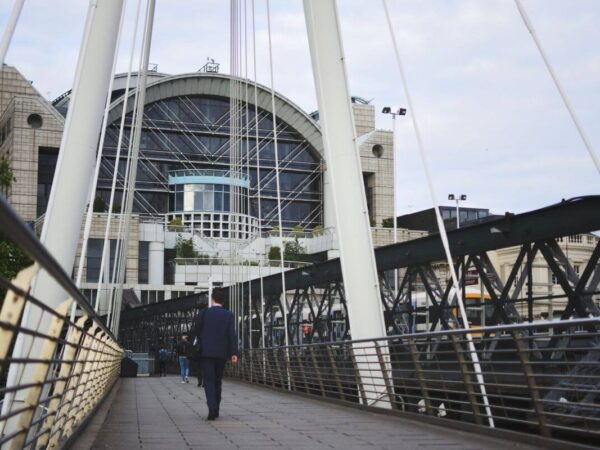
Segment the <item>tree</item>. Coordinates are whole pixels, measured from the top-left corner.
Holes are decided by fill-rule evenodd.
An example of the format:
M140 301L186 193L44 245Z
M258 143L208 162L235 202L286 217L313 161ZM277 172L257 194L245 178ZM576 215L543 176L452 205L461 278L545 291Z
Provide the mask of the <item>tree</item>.
M284 259L287 261L305 261L306 252L303 246L299 242L297 238L293 241L289 241L285 243L284 250Z
M23 269L32 264L31 259L14 243L4 235L0 233L0 275L8 280L12 279ZM2 159L0 162L0 186L5 189L8 189L16 179L6 160ZM4 288L0 287L0 307L4 299L6 292Z
M176 240L175 249L177 258L194 258L198 257L198 255L194 248L192 238L186 239L179 235Z
M3 159L0 160L0 188L8 189L16 179L13 173L7 160Z

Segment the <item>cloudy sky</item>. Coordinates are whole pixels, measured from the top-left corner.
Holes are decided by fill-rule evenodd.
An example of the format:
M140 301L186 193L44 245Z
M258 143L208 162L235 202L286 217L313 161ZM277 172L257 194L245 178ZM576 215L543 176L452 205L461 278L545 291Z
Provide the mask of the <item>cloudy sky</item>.
M416 110L397 122L398 213L428 208L431 204L417 150L411 114L416 112L430 160L439 201L446 203L447 193L468 194L468 206L487 207L498 213L535 209L571 197L600 193L600 179L520 18L513 0L388 0ZM600 0L522 0L594 147L600 152ZM17 67L45 97L52 99L71 87L88 2L84 0L27 0L6 62ZM163 73L196 72L210 56L221 63L222 72L229 72L229 2L225 0L158 0L151 59ZM378 0L338 0L351 93L371 100L379 112L384 105L406 105L381 4ZM301 0L271 0L275 88L307 111L317 109ZM268 57L265 0L256 0L258 82L268 83ZM129 0L117 71L126 71L136 0ZM13 0L0 0L0 27L4 26ZM392 123L388 117L378 114L377 127L391 129Z

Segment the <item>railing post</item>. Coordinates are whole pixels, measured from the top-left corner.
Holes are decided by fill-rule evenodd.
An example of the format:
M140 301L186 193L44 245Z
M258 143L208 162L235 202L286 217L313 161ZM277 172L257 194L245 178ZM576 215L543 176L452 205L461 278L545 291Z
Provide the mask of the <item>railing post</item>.
M273 358L275 367L282 387L284 387L285 383L284 380L284 376L281 370L281 367L279 363L278 352L279 352L279 348L273 348L272 351Z
M483 422L481 418L481 414L473 387L471 376L468 371L468 368L466 360L464 356L462 348L457 338L454 334L449 334L461 373L466 392L473 413L473 417L476 424L481 425Z
M353 368L358 391L360 396L362 400L362 405L367 405L367 398L362 381L362 377L360 376L360 372L357 361L354 351L353 347L350 343L349 350L352 361Z
M308 389L305 370L303 361L300 357L299 354L300 348L298 347L297 346L294 352L294 356L298 365L299 370L302 381L302 385L303 385L305 391L308 393Z
M346 400L346 399L342 384L340 380L339 374L334 356L330 345L327 345L326 347L328 358L330 365L332 373L334 379L340 395L342 400Z
M434 415L426 382L423 373L423 371L419 357L419 354L417 346L413 338L407 336L406 340L408 344L409 350L411 357L415 370L415 375L417 379L425 405L426 411L428 415Z
M395 396L393 386L388 373L387 366L383 353L379 344L376 340L374 343L381 372L382 372L387 393L392 409L396 407Z
M321 394L324 398L326 395L323 379L321 373L314 351L314 347L310 345L309 350L309 351L316 377L320 387L321 393Z
M297 390L297 387L294 372L292 368L290 356L289 352L291 348L287 347L281 350L283 353L283 358L285 365L285 373L287 376L286 378L289 385L289 390Z
M67 313L72 301L70 298L54 309L57 314L52 316L48 324L48 330L45 335L43 346L37 358L48 361L43 363L38 363L34 374L31 380L35 385L23 391L24 403L31 408L20 414L18 425L22 430L21 434L12 441L11 448L16 449L23 448L28 436L32 421L38 412L39 402L43 392L46 391L46 381L51 364L49 361L52 360L57 348L57 343L54 339L58 338Z
M51 437L48 448L56 448L59 443L60 436L66 434L67 426L70 422L74 395L76 390L83 366L83 362L87 356L87 349L82 348L88 337L84 335L81 339L81 334L85 333L83 330L85 322L88 320L88 316L82 316L77 320L76 325L78 329L79 336L77 336L76 342L78 342L78 346L72 366L69 372L69 378L66 385L66 390L64 391L58 411L56 415L57 419L54 427L57 431ZM62 432L57 432L59 428Z
M513 331L511 334L515 343L515 348L524 373L531 397L532 403L538 419L540 432L545 437L551 437L551 431L547 426L545 413L535 379L535 375L532 370L528 355L527 349L523 341L523 337L520 331Z
M72 323L67 331L67 336L61 360L60 370L58 375L59 381L55 382L53 395L57 397L51 400L48 407L48 417L44 420L43 428L48 429L48 433L43 435L38 440L38 447L44 447L49 442L56 419L59 407L65 395L65 389L69 376L71 373L79 341L81 334L80 330L74 327ZM47 446L52 449L58 440L53 439L53 443Z

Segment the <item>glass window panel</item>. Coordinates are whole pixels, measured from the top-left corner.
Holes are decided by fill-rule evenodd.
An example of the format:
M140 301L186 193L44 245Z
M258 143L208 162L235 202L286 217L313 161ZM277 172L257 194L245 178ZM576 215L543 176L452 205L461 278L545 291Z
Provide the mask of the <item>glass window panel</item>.
M205 209L203 193L201 192L196 192L198 193L194 193L194 205L193 209L197 211L199 211Z
M215 210L214 209L214 193L209 191L205 192L204 193L204 210L209 211Z
M184 194L183 201L184 211L193 211L195 206L194 203L194 192L191 190L186 189L183 194ZM186 184L186 188L188 187Z
M217 211L223 211L223 193L221 192L215 192L214 197L214 210Z

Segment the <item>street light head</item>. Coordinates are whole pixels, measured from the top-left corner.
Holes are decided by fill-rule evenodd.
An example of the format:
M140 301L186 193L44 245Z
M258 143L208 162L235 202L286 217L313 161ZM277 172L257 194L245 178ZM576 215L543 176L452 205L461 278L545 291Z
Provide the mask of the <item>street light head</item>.
M467 195L463 194L460 196L460 200L462 201L466 201L467 199Z
M403 108L396 106L387 106L383 107L382 112L384 114L390 114L394 116L399 115L406 115L407 110L405 109L407 108Z
M455 198L454 194L449 194L448 196L448 200L455 200Z

